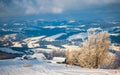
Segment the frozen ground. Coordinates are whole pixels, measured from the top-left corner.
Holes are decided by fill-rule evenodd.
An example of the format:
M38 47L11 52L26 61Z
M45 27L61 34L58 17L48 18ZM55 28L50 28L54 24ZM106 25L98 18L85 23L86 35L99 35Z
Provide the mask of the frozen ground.
M120 75L120 71L116 70L111 70L95 69L90 69L82 68L75 66L69 67L71 66L66 67L65 64L59 64L47 63L47 61L43 61L35 59L31 60L24 60L14 59L10 59L8 60L0 60L0 75ZM27 64L29 66L24 66Z

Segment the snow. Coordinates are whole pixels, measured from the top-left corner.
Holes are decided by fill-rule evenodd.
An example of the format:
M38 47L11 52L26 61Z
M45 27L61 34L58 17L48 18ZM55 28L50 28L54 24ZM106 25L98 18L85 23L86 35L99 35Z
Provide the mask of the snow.
M39 43L36 43L41 39L45 37L46 36L40 36L36 37L33 37L22 40L27 43L28 47L31 48L39 47L40 46Z
M117 32L119 32L120 30L120 26L114 26L116 27L112 27L111 30L115 30ZM116 29L117 29L118 30L116 30Z
M101 30L103 29L99 27L97 28L90 28L86 31L91 32L92 31L93 32L97 30Z
M52 70L47 69L47 67L46 63L42 62L43 61L33 60L23 60L25 61L17 60L0 60L0 75L59 75L55 72L50 71ZM23 66L28 64L32 66L24 67L26 66Z
M65 26L45 26L42 28L47 28L51 29L58 28L67 28L67 26L63 25Z
M74 20L69 20L68 23L74 23L76 21Z
M35 48L33 49L29 49L32 51L36 53L43 52L51 53L53 50L51 49L39 48Z
M120 29L120 26L115 26L117 27L113 27L113 29L117 28Z
M53 45L47 45L47 49L48 48L56 50L60 49L60 47L57 47Z
M23 54L23 52L16 51L9 48L3 47L2 48L1 46L0 51L8 53L17 54Z
M47 28L54 29L56 27L54 26L45 26L42 28Z
M36 41L34 42L30 42L27 44L29 48L31 48L40 47L39 43L36 43Z
M79 46L71 45L61 45L67 50L80 50L80 47Z
M21 23L15 23L13 24L19 26L20 25L24 25Z
M110 46L111 49L116 51L120 51L120 46L117 46L113 44Z
M118 33L110 33L110 36L119 36L120 34Z
M64 33L60 33L46 38L44 38L44 40L49 41L55 41L55 40L63 35L67 35Z
M65 57L53 57L53 61L57 63L61 63L65 62Z
M4 23L6 24L3 24L3 26L7 26L9 24Z
M120 22L117 22L113 21L111 22L107 22L111 24L116 24L120 23Z
M32 58L43 59L41 60L46 60L46 58L44 54L42 53L36 53L32 55Z
M91 25L97 26L101 24L98 23L91 23Z
M22 44L19 42L12 42L13 44L12 48L13 47L22 47Z
M32 41L39 40L45 37L46 36L39 36L37 37L33 37L22 40L28 42Z
M11 39L11 38L15 40L17 35L18 34L7 34L9 35L5 35L3 39L3 40L10 39Z
M79 25L78 27L85 27L84 23L83 25Z
M115 70L99 69L93 69L81 68L77 66L72 66L71 68L68 64L67 66L67 68L65 64L60 64L48 63L45 61L38 61L37 59L31 60L23 60L11 59L9 60L0 60L0 75L120 75L120 71L119 70ZM27 65L29 66L24 66Z
M72 40L76 39L80 39L84 40L87 36L87 33L77 33L79 34L75 34L73 35L68 37L67 40L71 41Z
M84 29L76 28L72 28L72 30L81 31L86 31Z

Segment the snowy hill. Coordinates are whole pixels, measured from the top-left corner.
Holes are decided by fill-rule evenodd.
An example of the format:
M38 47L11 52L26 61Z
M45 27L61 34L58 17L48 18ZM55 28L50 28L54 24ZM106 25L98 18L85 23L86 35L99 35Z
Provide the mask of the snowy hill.
M89 30L90 31L94 31L99 32L103 30L103 31L105 30L109 32L110 34L110 36L111 42L119 45L120 43L120 22L118 21L99 21L101 20L95 21L86 21L72 20L54 21L47 21L43 20L41 21L37 20L33 21L24 20L23 22L18 22L14 21L9 23L1 23L0 32L0 47L8 47L14 50L12 51L19 51L25 53L29 54L29 50L32 49L34 49L33 50L37 48L47 50L52 49L50 50L68 49L77 49L81 44L81 42L87 38ZM3 51L7 51L6 49ZM32 22L34 23L31 23Z

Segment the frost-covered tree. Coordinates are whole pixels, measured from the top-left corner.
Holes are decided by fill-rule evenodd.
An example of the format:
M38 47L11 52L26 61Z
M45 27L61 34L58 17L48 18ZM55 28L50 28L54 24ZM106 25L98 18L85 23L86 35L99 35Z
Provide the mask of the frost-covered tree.
M67 63L72 64L80 63L78 64L83 67L94 68L100 68L100 67L105 65L109 63L112 60L109 55L109 48L111 41L110 43L109 37L109 33L105 31L102 32L97 33L93 32L88 34L88 39L83 42L81 48L80 46L80 50L67 51L66 53L68 54L66 54L67 60L66 58L67 62Z
M81 49L82 53L81 51L80 54L78 56L78 61L80 66L91 68L98 68L102 65L105 65L107 63L107 59L109 54L109 50L108 52L110 44L109 36L108 32L104 31L105 32L95 33L89 34L88 39L84 42L83 43Z

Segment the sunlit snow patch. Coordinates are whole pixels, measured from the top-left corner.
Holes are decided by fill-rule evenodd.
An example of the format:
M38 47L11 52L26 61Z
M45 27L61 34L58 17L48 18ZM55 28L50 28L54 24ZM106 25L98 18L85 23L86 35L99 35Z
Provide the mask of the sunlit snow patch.
M49 41L55 41L55 40L63 35L67 35L64 33L59 33L61 34L57 34L46 38L44 38L44 40Z
M79 34L75 34L67 38L67 40L71 41L72 40L76 39L80 39L84 40L87 36L87 33L77 33Z
M42 28L47 28L51 29L58 28L67 28L67 26L63 25L65 26L45 26Z

